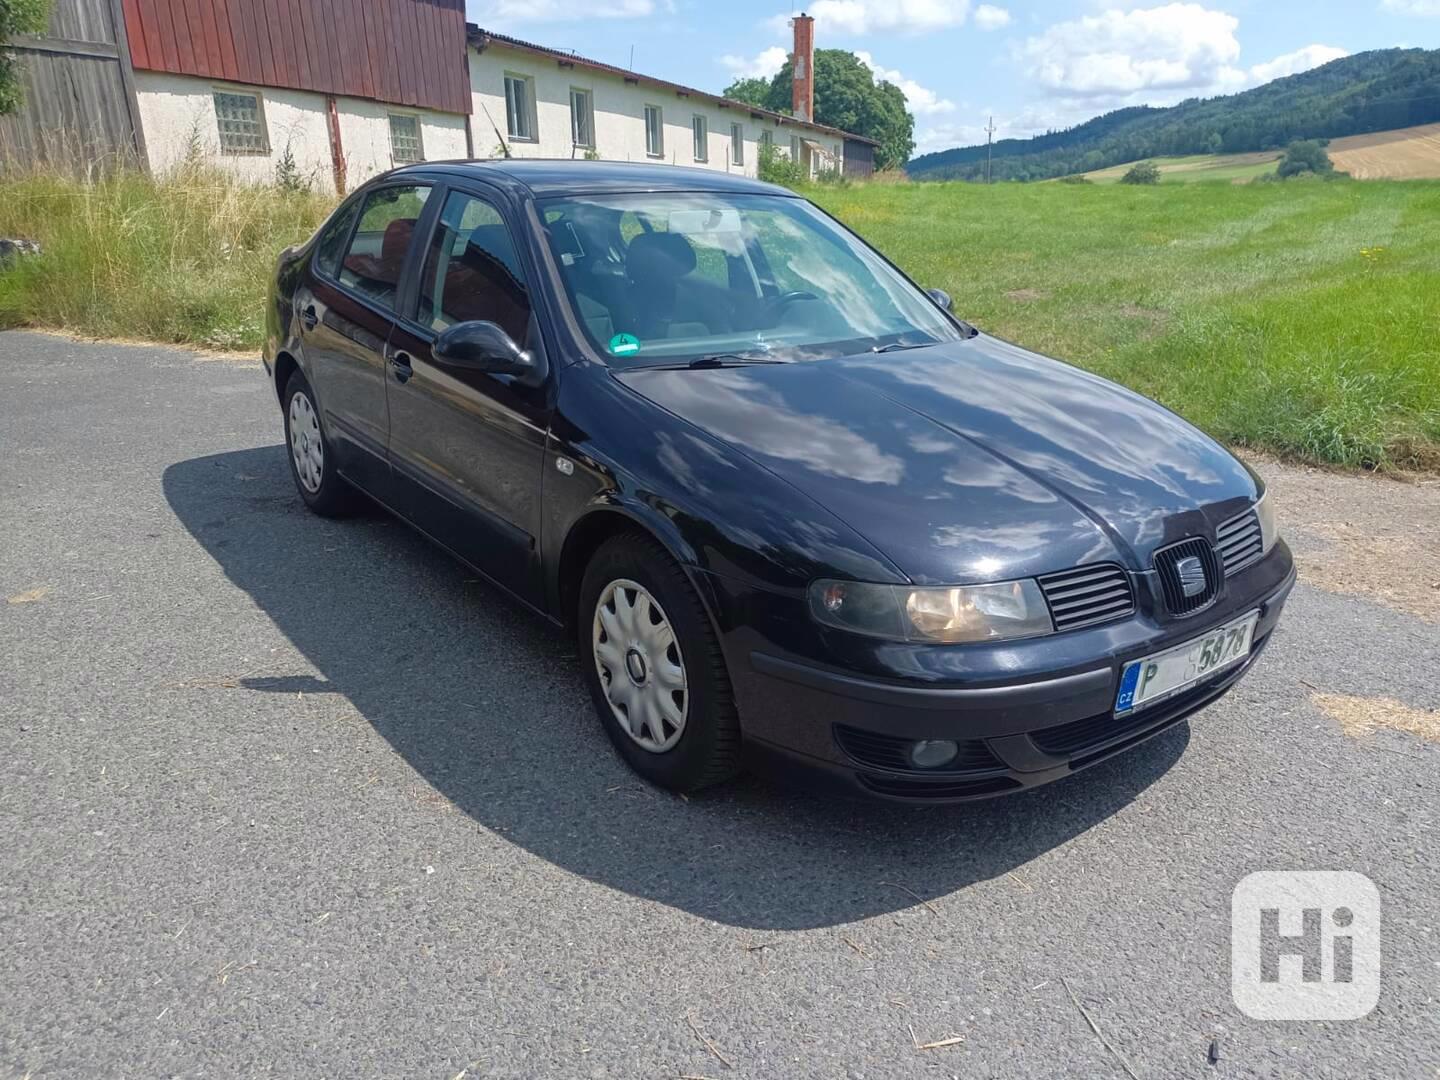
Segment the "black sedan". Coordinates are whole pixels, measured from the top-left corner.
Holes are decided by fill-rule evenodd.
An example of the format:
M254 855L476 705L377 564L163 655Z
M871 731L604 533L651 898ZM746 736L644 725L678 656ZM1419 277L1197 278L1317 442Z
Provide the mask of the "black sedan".
M936 801L990 796L1057 779L1139 743L1218 699L1253 665L1277 623L1295 574L1261 479L1217 443L1155 403L1102 379L979 333L832 218L792 192L726 174L670 167L574 162L502 161L419 165L383 176L351 195L309 242L282 255L269 312L265 360L282 408L300 498L319 514L343 514L363 492L575 637L597 711L618 752L648 780L684 791L731 777L746 758L802 765L851 789L893 799Z

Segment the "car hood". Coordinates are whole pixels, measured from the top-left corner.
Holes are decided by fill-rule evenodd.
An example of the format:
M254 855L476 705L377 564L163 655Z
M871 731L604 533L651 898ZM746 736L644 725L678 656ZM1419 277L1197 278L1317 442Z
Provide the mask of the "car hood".
M755 460L845 521L918 584L960 583L1028 576L1105 560L1144 569L1154 548L1189 535L1205 535L1256 497L1258 485L1249 471L1216 442L1156 403L1096 376L982 334L956 344L811 362L696 370L632 369L616 376L630 388Z

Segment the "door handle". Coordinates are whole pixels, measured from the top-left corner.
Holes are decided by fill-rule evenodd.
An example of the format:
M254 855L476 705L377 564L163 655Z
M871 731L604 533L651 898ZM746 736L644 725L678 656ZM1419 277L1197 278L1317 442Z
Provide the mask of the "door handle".
M413 368L412 359L406 352L398 351L391 355L389 362L398 382L405 383L413 376Z
M319 318L317 310L314 304L310 304L305 307L301 313L301 318L304 325L307 330L314 330L318 324Z

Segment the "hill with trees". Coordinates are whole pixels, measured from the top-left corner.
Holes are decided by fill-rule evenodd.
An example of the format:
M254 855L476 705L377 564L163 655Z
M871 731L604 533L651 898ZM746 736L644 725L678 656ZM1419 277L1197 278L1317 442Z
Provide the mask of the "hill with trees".
M877 82L870 68L851 52L835 49L820 49L815 52L815 122L878 140L876 164L881 169L902 166L914 150L914 120L902 89L885 80ZM726 97L788 115L792 109L793 57L772 79L748 78L738 80L723 91Z
M1298 140L1328 139L1440 122L1440 51L1390 49L1361 53L1238 94L1208 99L1191 99L1169 108L1135 107L1117 110L1069 129L1024 140L1002 140L993 146L993 177L997 180L1038 180L1097 170L1146 158L1279 150ZM984 144L924 155L907 164L907 172L916 179L984 180L987 150Z

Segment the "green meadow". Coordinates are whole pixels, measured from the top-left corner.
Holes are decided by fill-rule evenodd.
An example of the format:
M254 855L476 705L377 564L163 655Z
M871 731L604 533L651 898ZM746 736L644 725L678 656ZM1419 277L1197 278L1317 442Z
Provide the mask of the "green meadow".
M987 331L1099 372L1153 396L1231 444L1261 448L1300 459L1351 466L1440 470L1440 182L1299 182L1264 184L1164 184L1149 188L1094 184L883 184L814 187L806 191L923 283L948 290L959 313ZM266 287L280 248L307 237L331 206L320 196L247 187L200 172L159 180L122 174L88 185L46 176L0 179L0 235L39 240L45 252L0 272L0 324L252 352L260 348Z

